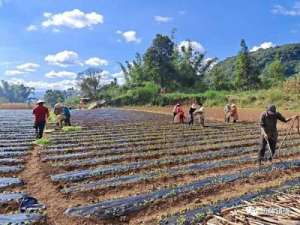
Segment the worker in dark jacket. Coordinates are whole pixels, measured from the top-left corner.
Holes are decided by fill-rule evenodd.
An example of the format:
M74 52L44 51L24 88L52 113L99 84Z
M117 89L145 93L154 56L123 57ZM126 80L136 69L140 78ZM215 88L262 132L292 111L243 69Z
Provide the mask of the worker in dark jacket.
M196 111L197 107L195 103L193 103L189 110L190 119L189 124L189 125L193 125L194 121L194 112Z
M279 120L285 123L296 117L288 118L290 119L285 119L280 113L276 111L276 107L275 105L271 105L267 108L267 112L262 113L260 120L261 132L261 147L258 156L258 162L261 166L261 162L264 157L265 153L265 150L268 144L270 148L272 153L272 154L269 159L271 162L272 160L273 155L274 157L277 141L278 136L277 125L277 120Z
M64 122L66 126L71 126L71 121L70 123L71 115L69 108L66 106L64 106L63 109L64 118Z
M43 133L46 123L47 120L49 116L49 112L48 108L44 106L44 102L43 100L39 100L37 103L38 106L35 109L34 107L33 113L35 117L34 126L34 127L36 130L36 138L39 139L43 137Z

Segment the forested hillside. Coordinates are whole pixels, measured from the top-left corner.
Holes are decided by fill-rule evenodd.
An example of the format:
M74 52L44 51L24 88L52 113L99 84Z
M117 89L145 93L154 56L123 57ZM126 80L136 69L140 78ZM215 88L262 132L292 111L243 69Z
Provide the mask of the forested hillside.
M277 55L279 56L280 60L284 67L284 76L288 77L297 73L300 72L300 43L298 44L288 44L271 48L265 49L260 49L254 52L250 52L250 56L255 60L256 66L259 74L262 74L268 65L273 62ZM234 74L237 56L233 56L235 57L230 57L225 59L225 60L218 63L217 67L221 69L222 73L225 77L232 78Z

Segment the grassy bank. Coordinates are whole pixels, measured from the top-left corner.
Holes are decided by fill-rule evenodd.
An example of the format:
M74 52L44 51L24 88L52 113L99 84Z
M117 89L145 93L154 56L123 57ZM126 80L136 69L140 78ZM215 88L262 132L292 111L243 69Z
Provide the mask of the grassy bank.
M147 102L143 101L140 102L134 98L118 99L118 102L112 102L112 104L116 106L133 105L147 105L162 106L173 105L179 102L186 104L190 104L194 101L201 102L210 107L217 106L223 106L228 102L237 104L239 107L248 108L264 108L271 103L276 104L280 108L286 110L290 110L295 111L300 110L300 105L298 101L300 94L284 92L281 88L274 88L267 90L261 90L237 92L221 91L216 91L210 90L203 93L171 93L158 95L158 94L149 97Z

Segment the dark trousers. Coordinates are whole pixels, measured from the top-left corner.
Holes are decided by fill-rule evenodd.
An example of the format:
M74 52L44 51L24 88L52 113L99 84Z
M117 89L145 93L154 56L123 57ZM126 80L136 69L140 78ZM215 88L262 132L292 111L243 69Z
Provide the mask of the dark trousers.
M40 139L41 138L43 137L43 134L45 126L45 121L41 121L43 122L35 122L34 129L35 127L36 133L36 138Z
M194 121L194 115L192 114L190 114L190 118L189 125L193 125Z
M71 126L70 117L68 116L67 118L66 116L64 122L66 126Z
M267 142L263 136L261 136L261 146L260 150L258 154L258 159L261 160L263 159L265 154L266 148L270 148L267 146ZM275 153L277 141L277 138L273 138L275 137L271 138L268 138L268 140L272 154L272 156L271 156L272 158Z

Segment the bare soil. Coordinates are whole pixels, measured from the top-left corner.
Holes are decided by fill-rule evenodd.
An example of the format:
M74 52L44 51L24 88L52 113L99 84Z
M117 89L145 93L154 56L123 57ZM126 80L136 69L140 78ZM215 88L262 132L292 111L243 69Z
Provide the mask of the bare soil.
M47 225L82 225L101 224L94 221L90 221L78 219L71 218L66 216L63 212L69 207L82 204L82 202L74 198L67 198L60 193L53 184L50 179L47 175L47 165L41 162L38 152L40 147L35 146L31 153L31 157L27 160L26 169L19 176L25 181L26 187L25 192L30 195L38 199L40 203L44 204L46 206L47 218Z

